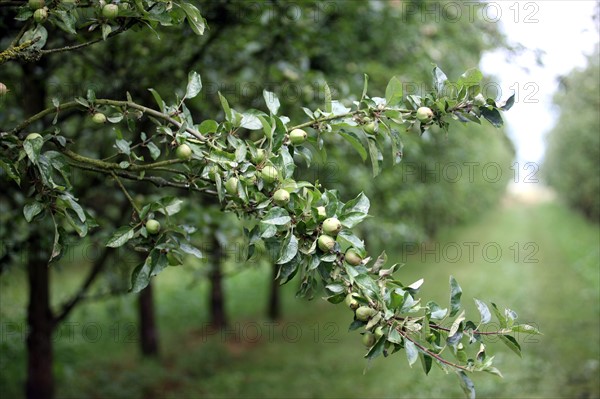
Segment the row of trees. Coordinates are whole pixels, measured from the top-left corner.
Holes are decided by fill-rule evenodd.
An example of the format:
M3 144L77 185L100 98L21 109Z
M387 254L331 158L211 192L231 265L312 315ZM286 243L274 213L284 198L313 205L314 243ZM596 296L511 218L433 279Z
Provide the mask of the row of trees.
M426 362L449 366L439 354L446 336L456 352L461 338L481 339L476 327L457 317L455 331L433 328L432 342L413 340L405 325L427 325L404 315L396 326L391 313L413 312L421 306L414 301L419 285L404 286L390 277L394 267L383 271L382 258L369 267L365 244L348 230L366 217L369 202L363 194L356 197L356 183L385 202L387 220L404 219L408 240L434 233L441 224L463 220L493 202L503 186L497 181L485 195L479 195L486 179L439 182L412 174L399 182L394 172L384 172L376 182L347 153L357 151L376 175L409 153L417 167L433 170L444 152L449 160L466 162L509 159L512 151L501 133L478 132L479 136L444 133L450 119L478 122L481 116L500 126L499 107L493 99L474 102L485 81L477 70L469 70L450 91L444 72L434 69L435 87L420 84L432 58L448 60L452 74L458 76L453 59L472 64L498 33L482 23L423 24L420 17L385 4L380 9L366 2L307 2L293 7L280 3L200 2L200 11L189 2L122 2L116 16L104 11L105 3L49 2L47 20L34 17L36 4L3 3L3 34L2 79L11 91L3 97L2 126L14 126L2 133L3 196L9 205L3 221L3 272L9 264L22 265L22 253L26 249L30 289L29 322L30 377L27 385L30 398L52 393L50 333L79 302L112 257L110 248L97 259L78 293L57 311L51 311L47 262L58 261L63 250L80 236L115 247L128 243L142 254L145 261L133 270L132 291L142 291L141 310L151 308L150 276L188 256L210 256L214 324L224 324L219 248L245 226L250 245L273 255L274 275L284 282L299 274L302 294L311 295L323 279L333 303L347 296L368 309L356 315L355 327L389 326L369 352L369 357L403 347ZM325 206L325 216L341 220L344 230L336 238L332 253L315 244L323 229L317 207ZM294 146L288 137L294 126L289 120L308 120L295 126L309 132L309 140ZM457 368L470 392L466 371L479 369L494 370L479 352L478 363ZM252 219L234 227L217 215L224 209ZM352 246L362 260L356 269L349 268L343 253ZM279 188L291 193L291 202L280 205L270 199ZM426 106L434 111L434 120L416 121L416 109ZM435 320L444 313L434 304L426 305L427 320ZM387 229L364 228L362 234L383 240ZM362 72L370 73L369 91L385 93L385 98L368 97ZM453 281L453 316L457 315L461 288ZM503 335L515 329L509 313L497 315L507 327ZM157 28L163 45L158 46L143 24ZM148 232L149 219L162 223L157 236ZM241 109L267 108L269 112L232 110L227 99ZM174 152L185 145L192 153L191 160ZM203 254L195 247L210 240L212 250ZM271 163L278 170L276 178L263 173ZM78 35L81 48L59 30ZM194 34L204 33L206 21L211 28L199 43ZM481 305L483 323L489 321L487 307ZM382 149L393 147L392 157L383 157ZM325 174L311 172L319 161ZM318 181L340 191L321 190ZM307 107L303 110L292 104L301 99ZM203 77L187 71L201 67ZM519 346L506 335L506 341L514 349ZM86 34L82 29L85 25L97 28ZM181 55L171 56L176 42ZM187 28L168 28L186 21ZM373 37L364 41L364 32L373 32ZM372 53L378 53L378 62L370 62ZM27 135L41 131L43 138ZM271 315L277 316L275 299ZM425 187L439 187L435 194ZM478 198L465 206L466 198ZM345 204L339 198L355 198ZM258 150L266 150L263 161Z
M548 146L544 164L545 175L549 184L556 189L558 193L570 205L581 212L589 219L596 222L600 221L600 177L597 173L600 169L600 116L600 58L597 48L595 53L588 58L588 64L585 68L573 71L561 81L561 90L555 95L555 103L560 111L558 121L547 137Z

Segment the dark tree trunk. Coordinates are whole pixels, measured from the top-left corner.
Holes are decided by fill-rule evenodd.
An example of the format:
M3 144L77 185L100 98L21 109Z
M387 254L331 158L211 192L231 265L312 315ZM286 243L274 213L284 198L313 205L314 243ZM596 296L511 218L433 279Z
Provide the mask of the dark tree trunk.
M152 284L151 282L147 287L142 290L139 295L139 307L140 327L139 331L140 335L141 351L144 356L157 356L159 351L158 344L158 330L156 324L154 310L154 304Z
M52 337L53 327L53 316L50 308L49 283L49 267L40 250L41 243L39 239L32 237L31 244L31 250L27 268L28 273L29 295L28 313L27 318L28 323L27 348L27 378L25 386L26 395L27 399L54 398L54 385L52 369L53 359Z
M268 304L268 311L267 311L269 319L274 320L278 320L281 316L280 293L280 286L279 282L276 278L278 273L278 266L273 263L272 270L272 275L270 287L270 292Z
M223 260L223 252L220 243L213 233L212 243L212 247L209 259L210 263L209 282L210 280L210 296L209 300L210 306L210 317L212 327L220 329L227 326L227 319L225 307L225 296L223 286L222 264Z

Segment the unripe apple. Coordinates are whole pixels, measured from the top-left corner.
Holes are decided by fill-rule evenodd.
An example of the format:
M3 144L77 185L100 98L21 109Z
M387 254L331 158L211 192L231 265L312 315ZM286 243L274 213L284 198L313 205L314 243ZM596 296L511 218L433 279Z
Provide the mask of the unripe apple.
M330 252L335 246L336 242L334 238L328 235L324 234L318 237L318 247L324 252Z
M340 232L342 228L342 224L341 223L338 219L334 217L335 218L329 218L323 221L323 232L328 235L335 236Z
M266 156L266 151L263 149L259 149L261 148L257 149L256 154L252 159L255 164L259 164L263 162L265 160Z
M4 83L0 82L0 97L2 97L7 94L9 90L8 89L6 85Z
M175 154L178 159L183 160L188 160L190 159L192 155L192 151L190 147L186 144L185 143L180 145L176 148Z
M102 9L102 15L107 19L112 20L110 19L115 19L118 15L119 9L118 5L114 4L106 4Z
M377 340L383 336L384 335L384 331L382 327L380 326L379 326L375 329L374 333L375 337Z
M33 15L34 19L37 23L42 23L46 21L48 17L48 11L47 7L43 7L43 8L36 9Z
M146 229L148 232L148 233L153 235L158 233L160 230L160 224L157 220L153 219L149 219L146 223Z
M92 118L93 122L100 124L106 123L107 119L105 115L103 113L97 112L93 114Z
M290 132L289 136L290 142L294 145L299 145L305 142L307 138L307 132L301 129L294 129Z
M367 133L372 135L377 133L378 129L378 124L374 123L376 122L371 121L363 125L363 130Z
M42 137L39 133L31 133L26 136L25 140L31 140L39 138L43 138Z
M347 250L345 254L345 258L344 258L347 263L353 266L357 266L361 263L363 259L357 252L357 251L352 248L351 248Z
M353 294L348 294L345 299L345 304L350 308L354 310L358 308L359 307L359 303L355 298Z
M416 113L416 117L419 121L423 123L427 123L431 121L432 120L434 116L433 112L430 108L426 107L419 107Z
M370 318L376 314L376 310L373 309L367 306L361 306L356 309L355 316L356 314L356 319L365 322L369 320Z
M278 189L273 195L273 199L276 204L280 206L284 206L285 205L289 202L290 198L290 196L289 192L283 189Z
M485 97L480 93L476 95L473 100L473 103L478 106L483 106L487 104Z
M367 347L371 347L375 344L376 340L375 335L369 332L367 332L363 334L362 339L363 344Z
M45 5L45 1L43 0L29 0L28 3L29 8L33 10L35 10L43 8Z
M271 183L277 180L278 180L278 173L274 166L268 165L261 170L261 176L264 181L268 183Z
M230 177L225 184L225 188L227 192L231 195L237 195L238 190L237 189L238 184L239 180L237 177Z
M326 217L326 208L323 206L318 206L317 208L317 212L318 220L324 220Z

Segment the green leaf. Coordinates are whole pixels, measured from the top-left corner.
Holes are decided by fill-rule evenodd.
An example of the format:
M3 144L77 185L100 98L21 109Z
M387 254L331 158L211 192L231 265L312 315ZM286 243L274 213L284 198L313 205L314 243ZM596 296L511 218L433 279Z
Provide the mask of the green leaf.
M499 322L501 328L506 328L508 324L506 319L499 310L496 304L495 303L491 303L492 307L492 309Z
M226 99L219 91L218 93L221 104L222 107L225 113L226 120L230 122L232 122L232 112Z
M365 98L367 92L368 86L368 75L366 74L364 74L364 78L363 89L361 97L361 100Z
M348 141L353 148L358 152L362 160L365 161L367 158L367 151L364 147L362 143L355 133L351 132L347 132L342 129L337 133L340 135L347 141Z
M483 302L475 298L474 299L477 307L481 317L481 324L485 324L490 322L491 318L491 314L489 309L487 305Z
M68 193L64 193L64 194L59 195L59 198L65 202L77 215L77 216L81 222L85 222L86 221L86 217L83 209L72 195Z
M389 82L386 88L385 94L386 102L389 106L393 106L401 102L403 95L403 91L402 82L398 78L394 76Z
M376 140L368 139L367 141L369 150L369 154L371 159L372 169L373 176L376 177L380 172L380 162L382 162L383 157L376 144Z
M409 366L412 367L413 364L417 361L419 354L419 352L416 346L413 342L406 338L404 340L404 346Z
M25 205L23 209L23 213L25 218L27 222L31 222L36 215L43 211L44 207L45 206L41 203L36 201L37 202L30 203Z
M459 87L466 87L466 88L477 85L481 82L483 78L483 74L476 68L470 68L461 75L458 80L457 83Z
M507 335L498 335L499 339L508 347L515 353L520 357L522 356L521 353L521 348L519 344L514 337Z
M202 84L200 75L196 71L191 71L188 75L188 81L186 91L186 98L191 99L197 96L200 92L202 88Z
M370 207L370 201L366 195L362 191L357 197L349 201L343 206L342 210L342 214L348 213L355 212L366 214L368 214Z
M501 109L505 111L507 111L511 109L514 104L515 94L512 94L500 108Z
M161 153L161 150L152 142L148 142L147 147L153 160L155 160L159 158Z
M427 355L423 353L420 353L421 364L422 364L425 374L428 375L431 369L433 362L433 361L432 357Z
M108 247L114 248L122 246L134 237L134 229L129 226L123 226L116 230L108 241L106 245Z
M542 335L542 334L538 329L533 326L526 324L518 324L520 325L516 325L512 326L511 330L514 332L518 332L530 334L535 335Z
M102 24L101 26L102 36L103 40L106 40L112 31L112 27L108 24Z
M502 117L500 113L497 109L493 108L495 109L490 110L485 107L480 107L480 111L482 115L487 120L494 126L499 128L503 125L503 121Z
M178 4L183 10L186 14L188 23L191 29L198 35L203 35L205 28L205 22L201 15L199 10L193 5L184 0Z
M271 114L276 115L280 107L280 102L276 94L272 92L265 90L263 90L263 96L266 104Z
M445 85L448 79L446 75L439 67L435 66L433 70L433 85L435 89L438 94L442 93Z
M275 225L284 225L290 222L291 218L286 210L282 208L278 207L273 207L266 213L261 221L262 224Z
M456 315L460 309L461 303L462 290L458 283L453 276L450 276L450 318Z
M298 251L298 241L294 234L290 234L285 240L281 248L278 260L277 259L276 264L283 264L287 263L293 259L296 255Z
M37 137L33 139L28 139L23 142L23 146L26 154L33 164L38 164L41 149L44 143L43 137Z
M457 373L460 380L460 384L463 391L467 397L467 398L471 399L475 399L476 397L475 387L474 384L464 371L460 370Z
M373 345L365 356L366 359L371 360L376 358L384 353L385 344L386 340L383 336L378 339L378 341L374 344L376 345Z
M165 197L158 202L156 206L153 206L154 209L163 214L169 216L173 215L177 213L181 210L181 206L184 204L184 201L176 197Z
M179 250L180 250L185 253L197 257L195 258L202 259L203 257L202 252L197 248L189 244L183 242L179 244Z
M332 112L332 97L330 89L326 81L323 84L324 88L325 102L324 106L325 110L325 112L330 113Z

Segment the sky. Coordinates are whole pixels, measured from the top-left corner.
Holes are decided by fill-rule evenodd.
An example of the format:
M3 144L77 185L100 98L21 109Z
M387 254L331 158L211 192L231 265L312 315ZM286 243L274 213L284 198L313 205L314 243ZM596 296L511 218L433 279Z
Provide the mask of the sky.
M480 66L484 73L495 75L501 88L503 99L508 98L512 92L517 92L516 102L512 109L504 114L509 133L517 147L517 162L522 164L533 162L539 165L543 158L545 145L544 138L556 121L557 111L552 102L552 97L557 89L560 76L568 74L573 68L586 66L586 55L591 55L599 38L595 25L599 20L592 20L598 2L593 0L573 1L559 1L546 0L542 1L489 1L490 7L480 9L490 23L500 23L509 40L514 43L520 43L530 50L543 50L543 66L537 65L533 51L525 51L521 56L509 56L503 51L488 52L482 60Z

